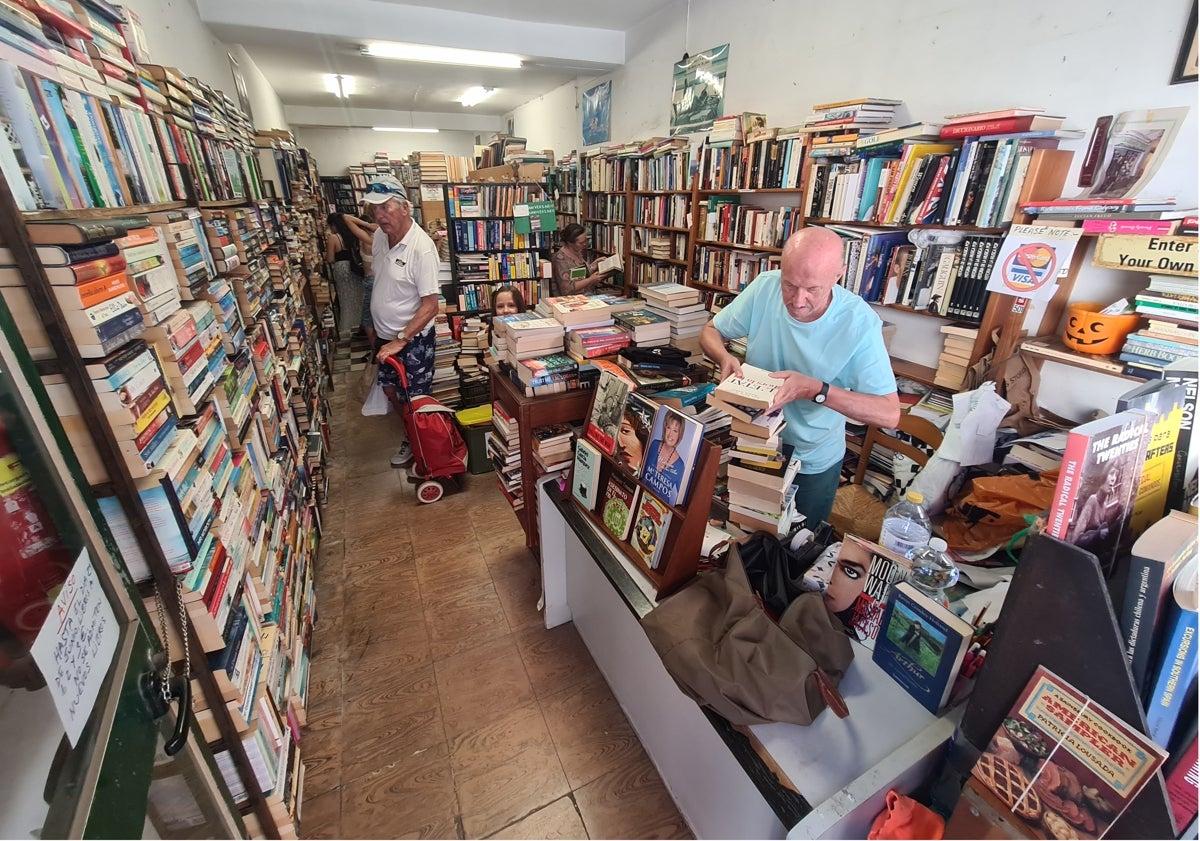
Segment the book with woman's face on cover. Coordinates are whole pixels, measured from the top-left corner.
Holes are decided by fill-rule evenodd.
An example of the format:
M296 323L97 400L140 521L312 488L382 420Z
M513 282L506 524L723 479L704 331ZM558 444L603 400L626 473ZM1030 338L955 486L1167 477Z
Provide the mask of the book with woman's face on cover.
M671 506L680 505L685 501L689 484L703 437L704 425L670 407L660 406L656 414L652 434L642 462L641 482Z

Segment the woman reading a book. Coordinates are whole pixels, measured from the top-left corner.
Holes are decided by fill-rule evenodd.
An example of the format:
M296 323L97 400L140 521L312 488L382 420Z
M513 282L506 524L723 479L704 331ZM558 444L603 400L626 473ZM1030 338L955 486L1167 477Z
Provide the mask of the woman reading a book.
M588 239L585 229L579 223L571 223L562 230L562 245L552 258L553 275L552 288L554 297L583 293L604 281L608 272L595 272L595 262L587 259Z
M662 428L662 437L652 440L646 456L643 471L643 480L652 490L670 500L677 498L684 476L685 464L677 449L683 435L684 422L679 416L668 413L663 419Z

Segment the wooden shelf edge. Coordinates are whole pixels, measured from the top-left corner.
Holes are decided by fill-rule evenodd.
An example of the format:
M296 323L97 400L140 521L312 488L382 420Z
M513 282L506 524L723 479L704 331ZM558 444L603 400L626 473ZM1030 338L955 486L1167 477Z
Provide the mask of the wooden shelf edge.
M1048 348L1040 344L1035 344L1030 340L1025 340L1018 345L1021 350L1041 360L1054 362L1088 371L1138 382L1144 382L1143 378L1124 373L1125 363L1113 356L1091 356L1074 352L1058 342L1052 347ZM1038 341L1044 342L1048 340L1044 337ZM1115 369L1119 366L1120 370Z
M745 244L697 239L695 243L700 246L711 246L753 252L760 252L774 254L782 254L783 249L778 247L766 246L757 246Z
M180 201L112 208L91 208L72 210L53 210L22 212L22 219L27 222L50 221L77 219L89 220L143 215L151 213L180 209L190 206L188 202ZM200 207L206 206L201 202Z
M654 257L645 252L630 250L630 257L635 257L646 260L656 262L665 262L675 264L682 267L687 267L687 261L676 258L670 258Z
M929 386L935 386L934 381L936 374L936 368L920 364L892 356L891 361L894 374L910 379Z

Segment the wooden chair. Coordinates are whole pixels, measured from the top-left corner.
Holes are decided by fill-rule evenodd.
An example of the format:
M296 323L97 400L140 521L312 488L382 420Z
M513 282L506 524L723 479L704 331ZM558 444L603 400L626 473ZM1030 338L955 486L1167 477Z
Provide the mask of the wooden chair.
M934 424L923 418L906 413L901 415L898 428L931 449L927 452L877 426L869 426L859 457L853 483L838 488L830 518L830 522L839 538L849 533L877 542L880 535L883 518L891 503L884 503L863 486L872 450L877 443L896 452L906 455L923 468L927 463L931 452L936 450L943 440L943 434Z

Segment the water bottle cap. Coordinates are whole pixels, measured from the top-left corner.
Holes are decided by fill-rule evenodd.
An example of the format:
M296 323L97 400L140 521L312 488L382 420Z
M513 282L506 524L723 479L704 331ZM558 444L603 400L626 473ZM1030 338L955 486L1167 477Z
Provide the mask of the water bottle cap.
M924 499L922 493L915 491L908 491L905 498L908 502L916 504L923 504Z
M928 543L929 547L942 552L948 551L948 544L944 539L936 537L931 537Z

